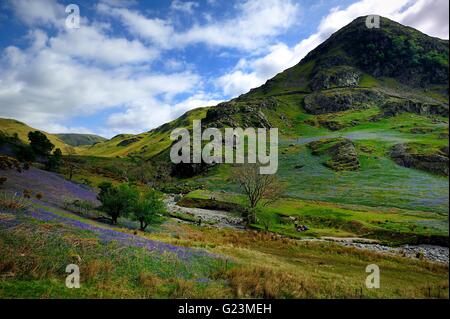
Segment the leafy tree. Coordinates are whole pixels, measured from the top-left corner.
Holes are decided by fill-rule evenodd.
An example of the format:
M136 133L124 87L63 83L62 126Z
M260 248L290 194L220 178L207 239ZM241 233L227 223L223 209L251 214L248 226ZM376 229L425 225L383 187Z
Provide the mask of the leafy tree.
M36 158L36 155L30 145L22 145L18 147L18 149L16 155L19 161L23 162L28 163L34 162Z
M119 217L126 216L130 210L133 204L138 198L138 190L133 186L126 184L122 184L118 186L114 186L108 182L104 182L99 185L100 192L97 198L102 204L101 209L105 211L111 218L113 224L117 224L117 220Z
M35 131L33 132L29 132L28 134L28 138L30 142L30 145L35 154L39 155L48 156L54 147L54 146L48 139L46 135L39 131Z
M46 168L49 170L54 170L60 167L60 166L62 162L62 151L58 148L56 148L52 156L50 156L46 164Z
M145 193L140 195L137 201L132 205L131 209L133 212L133 218L140 222L140 230L144 231L149 224L154 224L162 222L161 213L165 213L166 209L165 205L159 193L155 190L151 189L151 190Z

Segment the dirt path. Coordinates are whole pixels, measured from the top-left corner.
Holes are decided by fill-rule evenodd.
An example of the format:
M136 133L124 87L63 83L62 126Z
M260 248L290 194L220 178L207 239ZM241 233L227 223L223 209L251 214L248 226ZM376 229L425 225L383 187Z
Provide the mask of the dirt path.
M302 138L298 138L295 142L300 145L306 144L315 141L323 139L336 138L340 137L341 138L346 138L352 140L380 140L392 142L401 143L410 141L410 139L404 138L399 135L401 134L394 134L386 132L357 131L353 132L337 133L319 136L308 137Z
M380 244L375 240L365 238L349 237L344 238L338 237L322 237L320 238L311 238L299 239L299 241L322 241L331 242L343 246L374 251L384 254L388 254L411 258L417 258L449 264L449 248L429 245L405 245L398 247L392 247ZM231 216L228 212L223 211L182 207L175 204L174 196L169 195L166 199L167 209L172 212L179 212L197 217L201 217L203 222L211 222L214 227L225 228L244 229L241 218Z
M223 228L227 228L244 229L242 222L242 218L233 216L228 212L224 211L195 208L182 207L177 205L173 195L168 195L165 200L166 205L169 212L179 212L193 216L199 218L201 218L203 222L211 223L211 225L216 227Z

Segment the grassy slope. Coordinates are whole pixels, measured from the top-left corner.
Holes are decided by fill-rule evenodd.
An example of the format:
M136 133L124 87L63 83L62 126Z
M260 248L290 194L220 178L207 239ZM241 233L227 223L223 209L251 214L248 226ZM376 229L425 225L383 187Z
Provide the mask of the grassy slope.
M177 119L161 126L151 131L136 135L126 134L117 136L107 141L88 147L80 147L76 149L81 155L103 156L108 157L125 156L129 154L140 154L149 157L154 156L170 146L172 142L170 139L170 132L177 127L184 127L188 128L192 127L192 119L201 119L205 117L208 107L191 110ZM128 145L124 146L117 145L120 143L131 138L138 138L139 140Z
M27 215L13 214L1 211L0 221L17 222L22 226L0 231L0 269L7 275L0 277L0 297L5 298L162 298L259 298L264 297L293 298L409 298L448 297L448 272L445 266L409 259L387 256L328 243L312 242L299 243L261 233L199 228L195 226L178 224L169 220L160 227L153 228L151 233L138 232L137 238L146 238L174 245L205 249L221 258L201 257L191 257L182 260L170 254L162 254L141 248L123 247L117 242L103 243L95 233L73 225L55 221L36 219ZM382 271L382 287L378 289L366 289L364 284L366 275L365 266L376 263ZM69 262L80 265L81 289L68 289L63 285L67 274L63 271ZM70 220L106 229L109 227L36 202L34 206ZM116 227L112 230L117 233L132 234L132 230ZM22 255L31 257L26 259Z
M31 131L37 130L21 122L12 119L8 119L0 118L0 130L10 135L17 133L19 138L24 142L28 143L28 133ZM70 154L76 152L72 146L68 145L55 135L51 134L41 131L45 134L50 141L55 145L55 148L60 148L64 154Z
M66 133L63 133L59 134L55 134L57 137L67 144L76 147L76 146L87 145L92 145L97 143L106 141L107 139L101 136L96 135L92 134L78 134Z
M431 235L448 236L448 217L444 214L440 214L424 211L414 211L396 208L378 207L350 204L339 204L315 200L302 200L295 198L284 198L266 207L262 207L258 213L258 217L268 221L270 231L279 233L294 238L330 236L341 237L364 237L382 240L388 243L407 241L416 236L427 236ZM188 193L188 198L208 200L211 196L220 201L244 204L244 196L236 194L199 190ZM286 218L290 216L298 217L301 223L308 225L309 231L300 233L295 231L292 222ZM262 228L262 224L256 224L255 227Z

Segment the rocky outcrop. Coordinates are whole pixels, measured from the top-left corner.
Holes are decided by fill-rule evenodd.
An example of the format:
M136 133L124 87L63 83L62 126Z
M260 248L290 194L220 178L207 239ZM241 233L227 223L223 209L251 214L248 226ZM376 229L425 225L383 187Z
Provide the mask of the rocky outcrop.
M314 141L308 144L311 150L313 155L321 155L326 154L331 156L331 159L322 164L335 171L351 171L358 170L360 166L357 153L355 146L351 140L347 139L338 138L336 139L330 139L324 140Z
M134 138L130 138L122 141L117 144L117 146L122 147L124 147L139 141L142 138L140 137L132 137Z
M391 98L386 100L382 106L385 116L394 116L404 112L408 112L417 114L422 115L438 115L448 117L449 115L449 108L448 104L433 104L416 100L412 100L395 98Z
M399 165L410 168L413 168L430 172L436 174L447 176L449 175L449 152L448 147L444 147L434 153L425 154L417 153L411 145L405 144L397 144L391 148L390 153L391 158Z
M367 108L378 105L383 100L384 96L380 93L374 90L352 88L354 89L335 89L327 91L321 91L306 96L304 100L304 108L308 113L315 114L323 114L344 111L354 109L354 110Z
M338 87L356 87L359 83L361 74L355 69L351 67L347 66L341 66L330 69L322 70L317 72L313 77L311 81L311 90L316 91Z
M215 107L208 110L204 122L211 126L224 127L222 126L237 127L241 127L245 128L249 127L262 128L270 128L272 126L264 113L264 110L271 109L276 109L277 103L275 99L271 98L272 99L253 100L242 102L235 102L233 101L219 104Z

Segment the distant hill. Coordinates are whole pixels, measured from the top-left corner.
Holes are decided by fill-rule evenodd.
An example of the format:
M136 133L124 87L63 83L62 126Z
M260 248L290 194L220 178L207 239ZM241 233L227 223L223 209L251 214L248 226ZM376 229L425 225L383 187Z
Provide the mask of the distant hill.
M97 143L106 141L107 139L101 136L96 135L92 134L88 134L66 133L62 133L60 134L55 134L55 137L56 136L67 144L75 147L79 146L88 145L93 145Z
M91 146L81 146L77 148L78 153L82 155L103 156L108 157L121 156L125 156L133 154L147 157L151 157L169 148L172 143L170 139L170 134L172 130L178 127L182 127L191 128L193 119L200 119L205 118L208 107L204 107L189 111L177 119L150 131L135 135L131 134L119 134L108 140Z
M31 127L17 120L11 119L0 118L0 131L1 131L9 135L17 134L20 140L26 143L29 143L28 136L29 131L36 131L37 129ZM60 148L63 154L72 154L76 153L75 149L71 146L66 144L65 142L55 135L46 132L41 130L40 131L46 135L49 140L55 145L55 148Z

